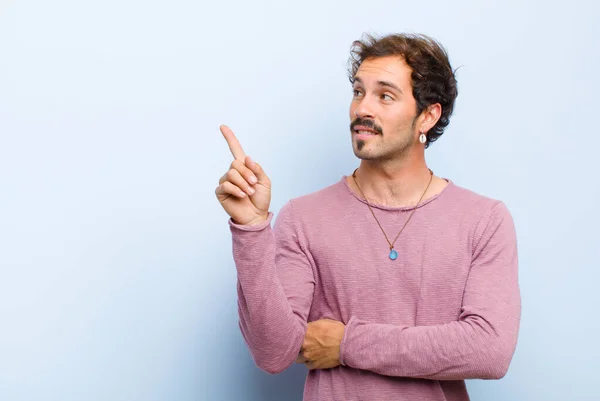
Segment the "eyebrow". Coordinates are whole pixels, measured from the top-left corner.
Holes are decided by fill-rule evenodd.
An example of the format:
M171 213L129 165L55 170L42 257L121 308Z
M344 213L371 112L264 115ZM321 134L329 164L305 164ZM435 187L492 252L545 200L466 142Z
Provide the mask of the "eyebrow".
M389 87L396 90L402 94L403 92L398 86L393 83L392 82L379 80L377 83L380 86L384 86ZM358 77L354 76L356 77L353 78L355 82L357 82L361 84L363 84L362 80Z

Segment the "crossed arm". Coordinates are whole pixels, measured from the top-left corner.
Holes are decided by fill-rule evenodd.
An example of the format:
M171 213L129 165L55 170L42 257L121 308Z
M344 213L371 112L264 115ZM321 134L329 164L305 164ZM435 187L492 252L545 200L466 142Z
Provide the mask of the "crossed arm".
M476 378L497 379L505 375L515 350L520 318L520 299L517 275L517 255L515 234L512 220L503 204L499 203L492 209L473 253L473 259L463 298L462 310L458 320L447 324L417 327L370 323L354 316L346 323L324 320L306 323L314 289L313 271L305 253L305 245L294 226L293 207L289 202L282 209L272 231L269 219L265 224L253 228L232 224L234 257L238 272L238 301L241 331L258 366L267 372L276 373L288 368L294 361L307 363L308 369L325 369L341 365L372 371L383 375L445 380L456 380Z

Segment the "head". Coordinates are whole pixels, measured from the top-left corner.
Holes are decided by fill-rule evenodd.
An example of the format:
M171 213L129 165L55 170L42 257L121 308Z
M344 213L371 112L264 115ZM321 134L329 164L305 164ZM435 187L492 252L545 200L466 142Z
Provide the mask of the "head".
M421 151L428 147L442 135L452 113L455 99L457 95L457 83L446 52L438 42L424 35L408 34L396 34L377 39L369 35L363 40L355 41L351 51L349 75L350 81L353 86L353 97L350 108L351 131L355 156L365 160L376 160L381 161L404 157L411 151ZM426 138L425 144L419 141L420 134L425 134Z

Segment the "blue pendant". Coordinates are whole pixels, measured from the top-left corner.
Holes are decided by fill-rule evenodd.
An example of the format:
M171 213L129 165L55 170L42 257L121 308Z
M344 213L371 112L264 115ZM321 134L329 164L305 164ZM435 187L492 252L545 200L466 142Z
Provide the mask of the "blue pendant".
M398 254L396 250L394 249L392 249L389 254L389 258L392 260L396 260L398 256Z

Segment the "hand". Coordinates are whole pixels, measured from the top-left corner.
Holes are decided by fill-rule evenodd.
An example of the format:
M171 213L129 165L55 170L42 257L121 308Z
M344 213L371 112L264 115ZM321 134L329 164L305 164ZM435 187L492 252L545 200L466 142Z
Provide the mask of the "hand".
M307 330L301 350L300 354L296 360L296 363L304 363L310 370L317 369L328 369L336 367L340 365L340 346L344 335L345 325L338 321L327 319L322 319L317 321L308 323Z
M217 198L228 215L238 224L249 225L262 223L267 220L271 197L271 182L260 166L245 154L239 142L233 132L227 126L221 125L220 130L228 144L234 159L229 169L221 178L215 192Z

